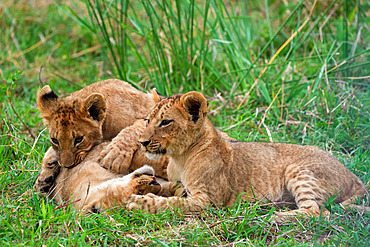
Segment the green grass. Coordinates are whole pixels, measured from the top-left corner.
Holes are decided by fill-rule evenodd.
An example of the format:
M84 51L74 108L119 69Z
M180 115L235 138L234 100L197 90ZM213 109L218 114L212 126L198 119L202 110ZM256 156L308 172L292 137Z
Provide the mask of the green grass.
M107 1L57 1L58 5L46 4L41 1L5 1L0 2L0 24L2 31L0 42L0 115L0 165L0 245L50 246L113 245L131 245L135 244L159 246L188 245L313 245L317 244L363 246L370 246L370 215L342 209L339 205L328 204L331 214L330 219L307 219L277 225L268 220L274 209L271 205L248 203L237 203L231 208L210 208L202 213L185 215L178 212L164 212L156 215L122 210L109 214L83 215L68 207L56 209L57 205L34 193L32 186L37 176L40 162L50 144L35 103L37 89L48 83L60 94L69 93L93 82L112 77L124 79L140 89L148 90L155 86L161 93L167 95L194 90L202 91L209 99L210 116L215 125L237 139L247 141L271 141L314 145L331 152L365 183L370 180L370 119L369 42L367 4L363 1L319 1L315 6L310 1L218 1L214 0L196 1Z

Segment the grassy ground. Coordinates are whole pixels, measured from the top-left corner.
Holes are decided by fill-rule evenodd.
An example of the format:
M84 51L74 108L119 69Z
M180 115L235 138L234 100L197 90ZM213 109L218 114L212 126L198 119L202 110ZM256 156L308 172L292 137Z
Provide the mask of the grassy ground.
M277 224L268 220L274 208L267 204L236 203L233 207L225 209L212 208L199 214L184 215L178 212L166 212L156 215L121 210L108 215L81 215L67 206L56 209L56 205L35 194L32 188L44 153L49 146L48 138L35 104L36 91L44 84L49 84L60 94L71 92L95 81L112 77L121 78L144 90L154 87L166 95L194 90L202 91L209 97L211 117L217 126L239 140L284 142L316 145L334 154L365 183L370 180L370 125L369 40L367 8L367 1L268 1L236 3L232 1L130 1L101 1L97 4L87 4L83 1L60 1L58 5L39 0L5 1L0 2L0 23L2 34L0 41L0 115L0 165L0 245L42 245L53 246L86 245L169 245L314 245L319 244L361 246L370 246L370 215L346 210L329 202L327 206L333 215L328 219L315 218Z

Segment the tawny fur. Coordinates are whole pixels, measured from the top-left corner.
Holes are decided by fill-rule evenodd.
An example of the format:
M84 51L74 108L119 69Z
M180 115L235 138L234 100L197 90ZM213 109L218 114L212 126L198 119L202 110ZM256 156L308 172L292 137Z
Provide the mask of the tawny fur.
M145 94L135 89L127 83L119 80L111 79L92 84L63 98L58 97L48 86L44 86L39 92L37 102L46 126L48 128L51 139L51 145L57 151L59 163L64 167L70 167L79 163L90 149L97 144L104 140L111 140L123 129L134 124L137 120L144 119L154 104L151 94ZM78 136L83 138L80 143L75 143ZM59 143L53 143L54 140ZM78 157L82 153L81 158Z
M100 174L102 173L102 178L106 180L105 175L110 173L118 175L116 172L102 168L100 163L98 163L102 153L109 148L114 140L109 143L105 143L99 144L92 154L89 153L93 151L88 152L87 157L97 164L88 168L88 174L85 174L77 168L85 161L85 159L78 165L71 168L59 167L56 151L52 148L49 148L44 157L41 166L40 174L34 185L35 190L45 193L49 191L52 186L65 178L65 174L69 174L68 176L76 172L78 176L86 177L92 174L97 174L90 178L90 182L97 178L96 183L100 183ZM133 158L116 165L120 165L125 168L125 171L120 174L126 174L128 170L135 170L146 164L154 168L156 175L167 179L167 171L168 157L163 157L157 160L151 160L146 157L143 151L138 150L133 152ZM127 141L127 146L130 146L130 144L138 142L137 138L138 130L140 134L142 129L144 129L143 119L135 124L126 128L121 131L120 136L122 139ZM74 186L67 182L62 183L68 188L74 189ZM67 198L63 196L63 200ZM75 180L69 180L73 182Z
M70 202L75 209L86 209L90 211L100 211L114 207L125 205L126 201L133 194L157 193L162 194L167 192L161 192L161 186L157 183L155 183L154 170L152 167L145 165L126 175L111 172L101 167L98 162L99 154L109 143L105 142L96 146L91 150L83 161L79 165L69 169L62 168L55 180L55 185L51 189L48 197L59 203L63 203ZM44 158L43 162L45 166L49 163L57 161L49 158ZM164 187L169 188L171 187L168 182L162 181ZM56 152L52 149L49 149L48 152ZM51 157L51 155L44 157Z
M159 176L166 177L166 169L167 163L166 158L156 162L150 162L140 150L140 145L137 141L145 126L143 120L154 105L151 94L146 94L137 90L127 83L116 79L112 79L94 83L63 98L57 96L48 86L44 86L39 92L37 102L47 128L50 134L52 147L56 152L47 151L45 159L58 160L49 166L43 165L34 188L39 191L46 191L52 184L59 171L59 165L63 167L72 167L79 164L84 158L91 148L106 140L113 140L101 153L99 159L101 166L116 173L124 173L131 166L138 168L144 164L151 163ZM132 127L122 131L128 126Z
M172 197L166 198L150 194L144 196L132 195L128 209L139 208L153 213L163 209L177 207L185 211L196 211L205 208L212 203L219 205L229 206L234 204L239 194L243 200L268 200L272 202L282 202L296 205L298 209L282 213L288 215L295 215L299 213L310 215L319 215L322 206L326 199L336 194L335 203L347 202L355 197L362 198L367 191L363 183L333 156L316 147L277 143L252 143L224 140L207 117L207 102L203 95L197 92L190 92L184 95L172 96L159 102L150 113L147 127L140 140L148 154L165 154L171 157L167 170L170 181L174 182L180 181L189 193L187 198Z

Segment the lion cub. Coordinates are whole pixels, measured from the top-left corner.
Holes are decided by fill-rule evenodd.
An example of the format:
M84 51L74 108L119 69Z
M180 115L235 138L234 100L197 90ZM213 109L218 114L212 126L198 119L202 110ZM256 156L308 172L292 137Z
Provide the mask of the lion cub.
M40 91L37 99L38 107L42 114L43 120L49 131L51 145L55 152L48 151L46 155L55 155L51 157L44 157L51 162L44 162L39 176L34 186L36 190L46 192L51 186L61 167L69 168L79 164L93 147L105 140L111 140L116 137L100 154L101 165L114 172L123 173L128 169L135 153L136 167L146 163L150 163L143 153L137 150L140 146L138 139L145 127L144 119L155 104L151 94L146 94L137 90L126 82L114 79L110 79L92 84L63 98L57 96L49 86L44 86ZM166 176L166 169L167 161L149 164L154 166L157 174L161 176ZM121 130L130 126L130 131Z
M128 209L139 208L155 213L160 209L179 207L186 211L192 211L206 208L211 203L228 206L232 205L240 194L243 200L266 200L296 205L298 209L292 211L284 212L283 215L294 215L301 214L318 216L322 205L330 196L337 195L334 202L347 204L355 197L361 197L368 192L363 183L333 156L316 147L277 143L261 143L230 141L223 139L207 117L207 101L201 93L195 92L190 92L183 95L176 95L159 101L148 117L148 124L140 140L146 152L151 156L168 155L170 160L167 170L170 181L181 181L187 192L187 198L171 197L165 198L150 194L144 196L132 195ZM157 95L156 100L161 100Z

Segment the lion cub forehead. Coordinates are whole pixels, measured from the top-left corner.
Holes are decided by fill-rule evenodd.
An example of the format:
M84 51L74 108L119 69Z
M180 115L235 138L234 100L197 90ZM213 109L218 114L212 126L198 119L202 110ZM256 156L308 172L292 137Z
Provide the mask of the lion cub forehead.
M182 95L172 95L171 97L165 98L159 102L157 104L153 109L151 112L149 116L149 119L153 119L159 116L163 118L163 114L168 111L171 107L177 104L179 104L180 100L180 99Z
M73 109L75 108L68 106L64 106L66 107L61 107L56 110L55 113L56 116L61 117L73 115L77 114L76 113L76 109Z
M80 111L79 110L82 104L80 100L74 100L72 101L63 99L59 99L57 103L55 105L53 110L53 114L76 114L76 111Z
M73 125L75 120L76 121L79 117L80 111L80 105L78 102L66 103L62 102L59 106L57 106L52 115L52 122L53 120L56 125L61 125L59 126L65 127Z
M77 116L75 109L69 107L67 108L61 108L57 110L56 111L53 115L53 119L57 122L62 123L60 124L64 123L64 125L74 121L75 120Z
M80 109L82 104L81 101L77 100L73 100L72 103L70 100L69 102L67 101L60 102L56 108L54 114L58 117L67 117L72 116L70 117L76 116L80 113Z

